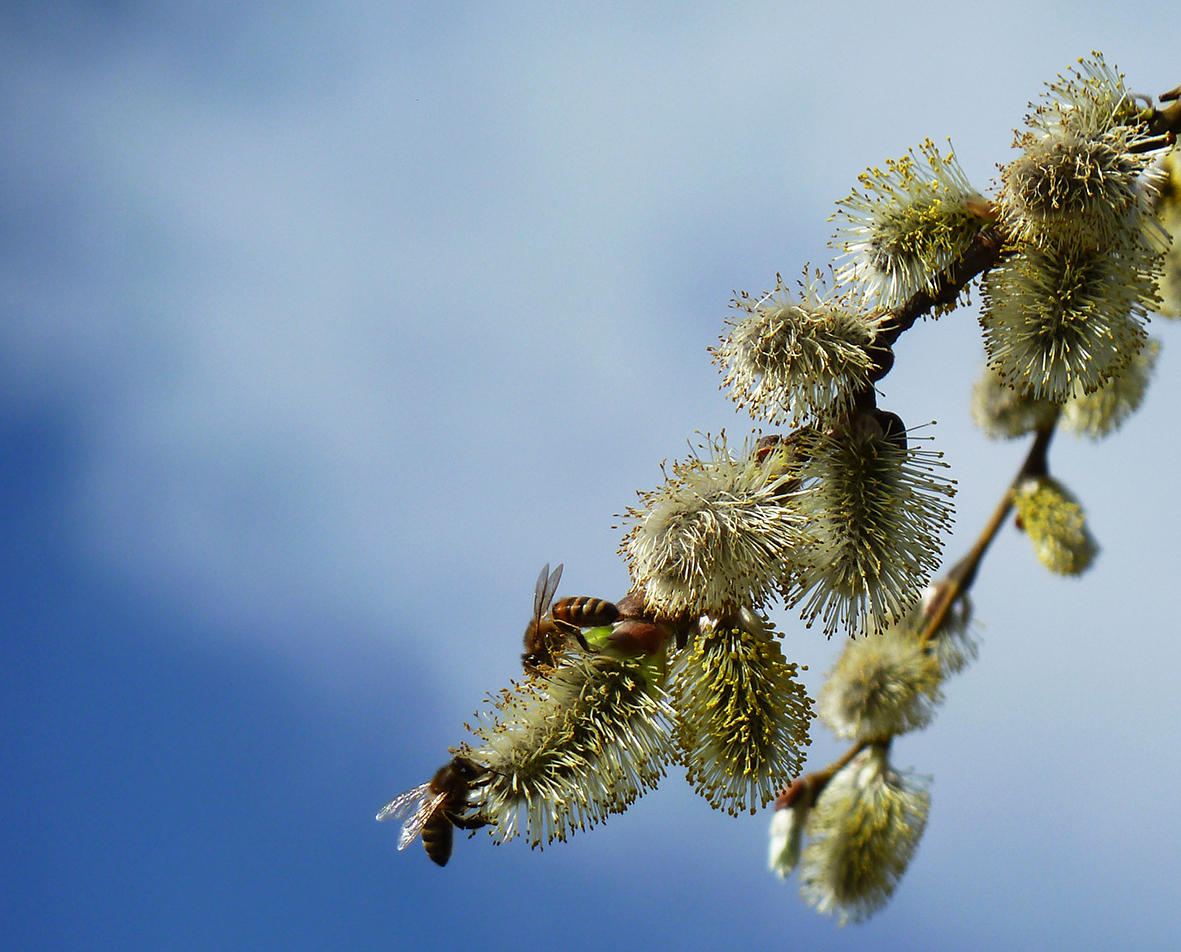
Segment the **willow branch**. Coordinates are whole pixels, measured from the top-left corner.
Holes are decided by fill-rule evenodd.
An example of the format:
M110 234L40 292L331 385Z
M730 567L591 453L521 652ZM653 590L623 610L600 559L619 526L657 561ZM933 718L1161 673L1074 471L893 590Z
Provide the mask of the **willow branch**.
M1056 413L1045 427L1038 430L1034 441L1023 463L973 546L966 555L949 570L944 578L936 583L937 595L927 612L927 620L921 638L924 643L929 642L942 626L952 605L969 590L975 579L978 567L996 535L1013 507L1015 488L1024 480L1030 477L1046 475L1048 471L1047 453L1055 428L1057 417Z
M798 778L781 792L774 802L774 810L784 809L795 806L803 797L809 810L814 805L821 792L836 773L850 763L856 755L870 745L872 741L861 741L850 748L843 756L820 771L813 772Z
M1058 420L1056 414L1045 426L1039 429L1025 459L969 552L949 569L946 576L933 584L937 594L926 611L926 619L920 639L925 644L929 643L945 622L948 613L956 601L964 596L974 583L979 565L1013 508L1016 489L1025 479L1048 474L1048 450ZM784 809L797 803L802 796L807 796L810 808L833 776L871 743L889 742L890 737L857 742L840 758L822 769L800 777L782 791L774 803L775 809Z
M944 278L934 292L923 290L917 292L904 303L890 310L888 319L874 342L890 346L921 317L936 307L953 305L960 294L971 281L991 269L1001 257L1005 239L1003 232L994 225L988 225L976 236L961 259Z
M983 210L983 217L991 217L993 222L978 234L963 256L934 292L922 290L891 311L875 341L875 345L889 347L920 318L935 308L951 306L971 281L991 269L1003 255L1006 236L995 222L995 211L989 202ZM1148 125L1153 138L1139 147L1144 150L1153 150L1174 144L1181 131L1181 86L1158 97L1170 103L1167 107L1152 110Z

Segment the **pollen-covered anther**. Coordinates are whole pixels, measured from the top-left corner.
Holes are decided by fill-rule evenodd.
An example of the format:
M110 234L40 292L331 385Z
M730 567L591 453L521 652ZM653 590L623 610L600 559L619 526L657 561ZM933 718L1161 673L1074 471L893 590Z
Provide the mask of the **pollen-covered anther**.
M745 315L728 323L730 329L711 353L724 374L722 386L730 388L730 398L756 418L796 426L805 421L821 423L847 412L856 393L866 388L886 358L882 348L870 352L883 316L866 312L846 294L827 294L819 276L806 272L797 295L778 276L775 290L755 301L743 292L731 305Z
M1005 384L1037 400L1063 401L1072 396L1093 392L1134 358L1147 338L1143 326L1155 299L1156 256L1141 244L1114 254L1076 248L1056 251L1027 246L1023 252L1003 261L987 275L983 283L983 305L980 316L989 364Z
M942 676L939 662L914 633L901 626L892 626L886 630L849 641L822 688L818 698L818 716L840 737L861 741L886 738L925 727L932 717L934 706L943 699L940 687Z
M673 712L662 689L651 678L652 666L642 658L621 658L605 653L587 653L576 647L565 653L560 664L501 692L473 730L478 744L461 748L460 753L488 766L488 782L468 797L473 810L493 823L490 832L498 843L523 835L534 848L565 839L574 831L591 828L611 814L621 812L662 777L668 764L677 758L672 737Z
M677 716L676 737L691 785L713 806L735 815L749 809L752 813L774 799L778 791L801 771L811 715L811 702L797 678L797 666L786 662L775 639L763 619L746 609L729 618L702 618L696 638L673 662L670 691Z
M1068 490L1053 477L1043 476L1025 480L1014 489L1014 501L1021 523L1033 546L1038 559L1054 573L1064 575L1079 575L1088 568L1099 549L1088 529L1082 507Z
M857 284L882 308L894 308L922 289L934 293L977 236L995 217L989 203L970 185L952 153L944 157L929 139L920 144L918 156L913 150L905 157L887 162L885 171L874 167L859 177L865 192L856 191L839 203L837 217L844 222L831 244L844 250L848 260L836 273L842 283Z
M946 467L939 453L913 447L903 450L897 433L869 413L855 416L847 426L814 437L801 473L800 509L807 518L810 557L800 560L801 570L786 580L784 593L791 606L802 605L802 614L809 625L819 617L828 636L841 627L853 634L897 622L913 604L938 564L942 545L940 534L951 526L954 485L940 474Z
M850 919L857 922L873 914L889 899L906 869L924 830L930 803L929 793L914 779L899 775L889 765L886 745L874 745L863 750L827 784L811 813L807 826L808 843L799 866L802 896L820 912L838 915L842 923Z
M785 568L796 561L801 537L801 518L795 506L793 484L798 467L786 449L759 455L746 446L737 457L731 456L724 438L710 443L707 455L673 465L673 475L658 489L641 495L641 506L625 513L631 525L620 549L628 560L634 586L652 612L663 618L733 613L743 606L761 606L776 591Z

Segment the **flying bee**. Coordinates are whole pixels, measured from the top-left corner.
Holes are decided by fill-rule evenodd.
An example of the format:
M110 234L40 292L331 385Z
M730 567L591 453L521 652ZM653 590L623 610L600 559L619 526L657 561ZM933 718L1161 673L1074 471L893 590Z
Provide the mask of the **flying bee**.
M535 586L534 609L533 617L526 629L524 637L525 653L521 656L526 671L532 671L543 665L552 666L565 648L569 637L575 637L584 649L589 648L578 624L567 620L555 618L550 608L561 577L563 565L559 564L551 574L548 563L542 569ZM578 601L578 599L563 599L562 601Z
M429 858L439 866L445 866L450 858L453 842L453 827L473 831L489 824L480 814L471 815L466 812L471 785L487 770L467 758L457 756L436 772L431 781L403 793L386 804L375 817L379 821L397 819L409 810L414 810L402 826L397 849L402 850L421 834L424 848Z

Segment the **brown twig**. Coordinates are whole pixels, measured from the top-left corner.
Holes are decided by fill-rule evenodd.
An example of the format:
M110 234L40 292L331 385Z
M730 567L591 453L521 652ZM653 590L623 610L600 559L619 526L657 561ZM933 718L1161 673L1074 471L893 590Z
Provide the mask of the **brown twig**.
M894 359L892 347L899 337L921 317L937 307L951 307L972 280L985 273L995 265L1005 251L1005 236L996 223L996 209L989 203L984 203L988 207L980 209L980 217L988 222L975 237L962 257L940 283L936 291L920 290L899 306L890 310L868 349L873 362L869 386L854 395L855 407L868 412L876 407L876 389L874 384L886 376L893 367Z
M917 292L903 304L891 310L889 318L877 336L875 343L891 345L922 316L934 308L954 304L959 295L972 280L991 269L1001 257L1005 241L1004 233L995 224L986 227L976 236L963 256L947 276L943 279L935 293L924 290Z
M1038 430L1034 441L1022 465L973 546L965 556L956 563L936 585L937 595L927 610L927 621L921 637L924 643L929 642L943 625L953 604L969 590L975 579L979 564L1013 507L1015 489L1021 481L1029 477L1046 475L1048 471L1047 451L1055 429L1057 418L1057 412L1044 428Z
M821 770L800 777L782 791L773 804L776 810L792 807L804 797L808 808L812 807L827 784L837 772L845 767L859 753L872 743L864 740L853 746L840 758Z

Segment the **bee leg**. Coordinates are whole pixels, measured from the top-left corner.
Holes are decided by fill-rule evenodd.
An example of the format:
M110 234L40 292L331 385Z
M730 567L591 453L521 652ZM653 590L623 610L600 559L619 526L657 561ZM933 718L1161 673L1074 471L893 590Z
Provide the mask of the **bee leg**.
M569 622L555 620L553 624L557 651L558 655L565 650L569 638L573 637L583 649L589 651L589 646L579 626Z

